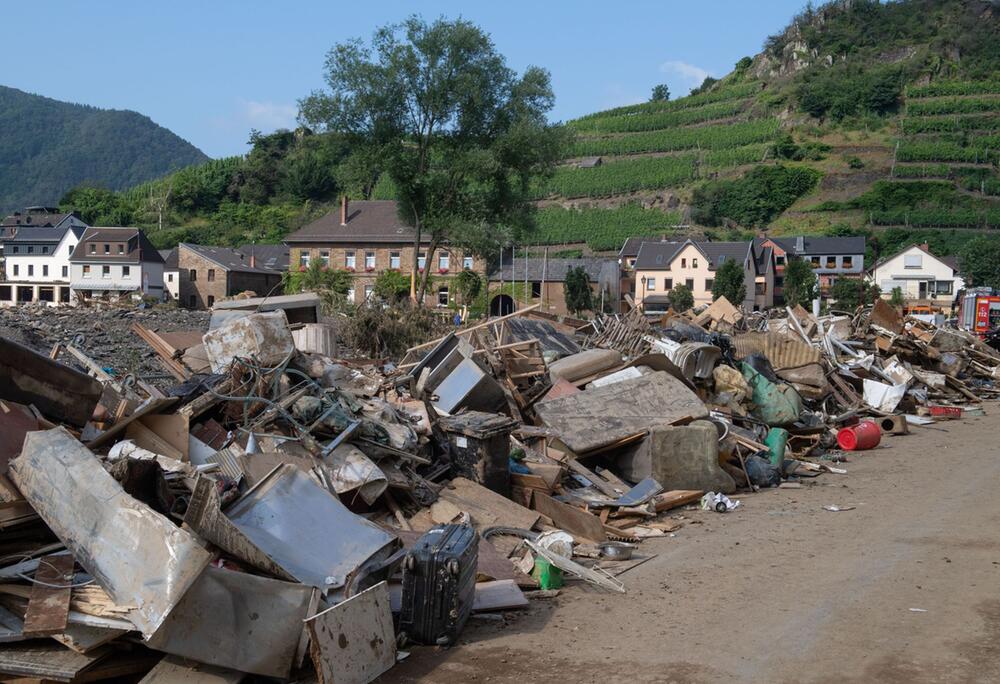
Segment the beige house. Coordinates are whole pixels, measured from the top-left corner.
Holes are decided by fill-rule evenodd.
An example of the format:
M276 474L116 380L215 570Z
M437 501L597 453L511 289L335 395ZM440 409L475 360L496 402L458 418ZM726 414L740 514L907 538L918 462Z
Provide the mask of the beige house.
M760 310L774 306L774 257L771 248L755 249L752 242L697 242L689 240L683 242L643 242L639 248L634 264L635 278L635 298L640 307L647 312L665 311L669 306L669 294L675 286L684 285L692 292L696 307L711 303L716 270L727 261L735 261L742 266L745 278L746 294L744 301L732 303L748 310Z
M957 294L964 288L964 282L957 269L957 263L954 256L938 257L930 252L928 245L924 244L910 246L890 257L880 260L869 272L869 280L880 287L883 298L890 298L894 289L899 288L903 294L906 310L922 309L949 314L953 312Z

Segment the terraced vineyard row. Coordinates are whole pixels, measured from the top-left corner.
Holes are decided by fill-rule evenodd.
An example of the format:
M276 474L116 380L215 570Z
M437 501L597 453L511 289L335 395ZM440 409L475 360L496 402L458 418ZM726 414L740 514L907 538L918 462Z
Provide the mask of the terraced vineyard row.
M706 105L702 107L673 111L642 113L626 116L595 117L584 120L571 121L568 125L579 132L592 134L652 131L670 127L687 125L731 117L740 114L751 100L735 100Z
M978 114L980 115L935 117L919 117L911 119L903 119L901 126L902 132L908 135L941 132L939 133L974 131L981 130L1000 130L1000 117L995 114Z
M945 141L919 141L907 140L900 143L897 153L897 161L906 162L947 162L986 163L997 160L1000 156L1000 148L981 147L977 144L972 146L963 146L957 143Z
M535 188L534 195L539 199L556 195L568 198L593 197L603 197L640 190L673 187L693 180L696 173L695 155L642 158L608 163L592 168L563 167L557 170L554 176Z
M596 118L601 118L659 112L669 112L699 107L712 103L749 98L761 90L760 82L749 82L747 83L734 85L709 92L668 101L650 102L625 106L593 113L576 119L575 122L581 122Z
M943 81L921 86L910 86L906 91L906 96L911 99L944 96L992 94L1000 94L1000 81L991 80L978 82L960 81Z
M599 251L619 249L626 238L639 235L654 235L670 232L682 221L679 212L666 212L655 209L646 209L636 204L627 204L613 209L587 209L579 210L550 207L539 210L537 218L538 229L533 237L541 244L564 244L584 242L592 249Z
M974 228L1000 228L1000 209L977 210L973 209L910 209L906 210L874 211L869 213L869 219L872 224L884 226L904 225L915 227Z
M779 130L779 122L774 119L750 121L736 124L675 129L600 138L578 138L573 147L573 156L583 156L613 154L623 155L650 152L664 152L700 148L712 150L739 147L775 139Z
M948 114L974 113L996 111L1000 108L1000 98L988 97L973 97L969 98L957 97L948 97L939 99L917 100L907 104L906 112L908 116L924 116Z

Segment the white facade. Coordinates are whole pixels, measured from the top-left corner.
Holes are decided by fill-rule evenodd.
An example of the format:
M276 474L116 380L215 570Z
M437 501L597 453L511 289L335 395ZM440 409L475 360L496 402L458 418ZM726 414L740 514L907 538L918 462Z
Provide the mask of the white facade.
M127 264L115 263L103 263L98 259L71 263L70 280L73 291L112 292L134 291L141 290L142 294L162 297L164 289L163 263L145 262Z
M163 274L164 286L170 300L179 301L179 269L165 269Z
M79 235L75 234L73 230L66 230L58 245L26 243L7 243L5 265L8 279L12 281L34 283L69 282L69 258L79 239Z
M949 308L954 300L956 295L964 286L964 281L952 267L919 245L914 245L875 266L871 271L870 280L881 288L882 298L890 298L894 288L900 288L904 298L909 304L918 301L930 303L932 299L937 306Z

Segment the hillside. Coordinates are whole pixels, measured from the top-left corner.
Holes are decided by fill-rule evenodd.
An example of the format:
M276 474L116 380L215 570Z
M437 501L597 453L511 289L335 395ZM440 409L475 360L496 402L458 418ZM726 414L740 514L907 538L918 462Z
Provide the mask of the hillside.
M1000 227L1000 49L1000 5L970 0L876 2L872 0L839 1L800 14L785 30L767 39L762 53L741 60L726 78L707 81L695 94L672 101L652 102L595 113L567 123L578 134L561 170L537 190L540 206L538 243L585 244L592 250L615 250L628 235L748 233L754 231L869 235L882 254L905 242L927 239L938 249L951 253L968 237Z
M0 86L0 211L4 212L29 205L55 204L65 192L77 185L88 183L121 190L189 165L206 161L208 157L192 145L144 116L132 111L108 110L64 102Z

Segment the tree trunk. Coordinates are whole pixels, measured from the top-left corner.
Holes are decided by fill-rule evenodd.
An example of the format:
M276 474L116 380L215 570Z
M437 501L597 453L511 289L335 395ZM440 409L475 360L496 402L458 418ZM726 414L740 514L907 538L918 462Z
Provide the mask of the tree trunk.
M418 302L423 307L429 279L431 265L431 261L436 251L440 244L440 240L433 236L426 252L425 267L421 279L418 295Z
M418 217L415 221L414 232L415 230L414 247L412 261L412 270L411 283L415 282L413 279L418 277L419 254L421 238L421 224ZM411 284L411 290L410 295L411 299L415 298L415 293L413 285ZM413 302L415 305L422 306L420 299Z

